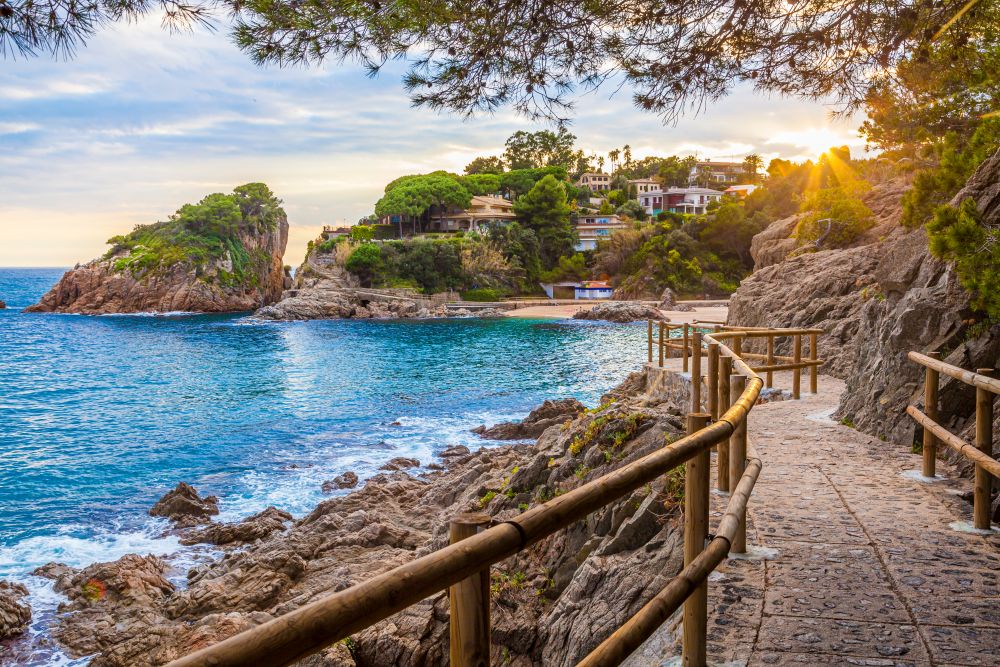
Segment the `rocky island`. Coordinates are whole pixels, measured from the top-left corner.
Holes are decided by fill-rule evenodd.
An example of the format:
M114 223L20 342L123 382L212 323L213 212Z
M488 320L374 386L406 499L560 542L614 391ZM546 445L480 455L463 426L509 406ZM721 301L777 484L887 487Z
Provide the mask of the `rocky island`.
M186 204L167 220L137 227L131 233L109 238L110 249L104 256L72 269L36 304L25 309L30 312L53 312L91 314L153 312L232 312L251 311L277 300L289 279L281 264L288 238L288 221L280 202L264 183L249 183L236 188L229 194L210 194L196 204Z

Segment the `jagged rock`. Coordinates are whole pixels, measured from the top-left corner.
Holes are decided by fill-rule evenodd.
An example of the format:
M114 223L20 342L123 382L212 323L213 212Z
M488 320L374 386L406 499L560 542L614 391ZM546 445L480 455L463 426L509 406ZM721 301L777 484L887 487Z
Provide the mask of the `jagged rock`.
M469 455L471 452L469 448L463 445L457 445L446 449L439 454L440 457L444 459L455 457L463 457Z
M622 302L608 302L599 304L588 310L581 310L573 315L573 319L590 320L604 320L612 322L623 323L650 319L668 321L658 309L640 303Z
M210 521L210 517L219 514L218 499L214 496L201 498L193 487L181 481L177 487L166 494L149 510L149 515L164 517L169 519L179 526L190 526Z
M661 310L668 310L678 312L690 312L694 310L689 304L679 304L676 300L676 296L672 288L666 287L660 297L660 303L658 307Z
M237 523L223 524L213 524L207 527L190 532L181 539L181 543L186 545L201 543L221 545L236 543L248 543L265 537L276 531L284 530L285 523L293 520L293 515L269 505L265 510Z
M380 470L393 471L399 471L407 468L411 468L420 466L420 461L414 458L400 457L395 457L380 467Z
M257 267L252 279L237 285L227 283L233 269L231 258L227 255L201 263L186 260L167 269L133 275L129 270L115 270L115 262L123 256L124 251L77 266L64 274L58 283L35 304L27 308L26 312L64 312L92 314L146 312L234 312L251 311L277 300L281 295L285 279L282 260L288 240L288 222L282 211L273 231L261 231L255 226L240 228L236 240L251 256L266 255L268 260Z
M322 490L327 493L337 490L355 488L359 480L358 475L352 471L348 471L337 476L332 480L323 483Z
M976 339L965 340L969 323L976 319L970 308L969 296L959 283L951 266L930 256L925 229L907 230L898 225L906 182L897 180L874 188L864 197L879 223L851 247L794 256L758 270L744 281L730 301L729 323L747 326L818 327L825 330L819 341L820 357L827 360L822 371L845 379L849 388L842 398L836 417L849 419L860 430L907 445L919 436L919 430L905 412L906 405L922 403L923 368L907 359L908 351L951 350L945 361L967 368L994 364L1000 349L1000 326L989 329ZM986 225L1000 221L1000 185L1000 152L982 165L955 201L971 195L980 205ZM960 430L974 409L970 391L943 377L940 392L942 421ZM779 342L777 354L790 354L789 341Z
M21 634L27 630L32 617L31 608L27 603L21 600L29 594L27 588L17 583L0 580L0 640Z
M579 403L550 402L535 411L535 422L565 414L566 427L548 429L538 443L485 448L473 453L461 447L450 450L448 469L416 478L402 471L380 474L352 493L327 499L302 519L188 571L186 589L173 589L163 578L163 561L135 556L73 572L47 565L51 576L70 576L64 589L75 593L59 613L54 637L72 657L93 656L91 664L103 667L146 667L157 666L447 545L449 520L459 512L486 511L500 521L523 510L518 507L560 494L656 449L681 433L669 420L676 409L621 390L619 401L596 412L582 412ZM645 603L678 570L681 562L677 504L658 490L642 489L495 566L495 608L518 611L494 615L494 664L501 664L507 655L510 665L573 664ZM350 652L340 649L300 661L304 667L336 665L445 665L448 658L447 594L443 592L354 635Z
M475 428L471 431L486 439L497 440L520 440L539 437L545 430L554 425L560 425L572 419L585 410L585 406L574 398L554 400L545 400L541 406L531 411L527 417L521 422L505 422L488 428L484 425Z
M7 306L6 305L5 301L1 300L0 301L0 309L6 309Z

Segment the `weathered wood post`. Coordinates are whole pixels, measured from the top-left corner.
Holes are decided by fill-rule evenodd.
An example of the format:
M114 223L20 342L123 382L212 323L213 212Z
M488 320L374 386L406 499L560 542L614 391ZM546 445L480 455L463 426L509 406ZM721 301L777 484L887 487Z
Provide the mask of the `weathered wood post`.
M682 369L684 373L689 371L689 336L690 338L689 324L685 322L683 325L683 365Z
M658 350L658 366L662 368L664 364L664 329L665 325L663 321L659 321Z
M818 393L818 363L818 334L812 332L809 336L809 360L813 363L810 368L810 391L813 395Z
M720 358L718 388L718 411L721 416L731 407L730 384L730 377L732 373L732 359L727 356ZM717 444L718 453L717 460L717 490L724 492L730 492L729 475L729 439L724 439Z
M653 355L652 351L653 345L653 323L652 319L648 319L647 322L648 325L647 330L648 352L648 363L652 363L653 359Z
M720 358L719 349L719 344L711 341L708 345L708 361L706 375L708 383L708 411L711 415L712 421L717 421L719 416L718 388L719 380L719 362Z
M938 421L938 406L939 372L935 369L925 366L924 409L925 413L931 420ZM936 473L936 461L937 439L930 429L924 428L923 433L922 462L922 476L933 479ZM940 359L940 352L929 352L928 356L934 359Z
M449 587L450 615L450 664L455 667L488 667L490 663L490 576L489 567ZM491 516L480 513L465 513L455 516L450 523L450 543L454 544L475 534L490 523Z
M684 563L686 567L704 550L708 534L709 489L710 479L710 452L707 448L686 463L685 488ZM699 586L684 603L683 620L683 664L687 667L706 667L707 611L707 580ZM707 426L710 415L703 413L692 413L687 416L687 433L692 434Z
M772 334L767 336L767 358L766 363L768 367L774 365L774 335ZM773 388L773 371L769 370L766 373L766 388Z
M801 373L801 368L797 365L801 363L802 341L800 334L795 334L793 346L793 362L796 366L793 371L793 399L798 400L800 397Z
M691 392L692 412L697 413L702 412L701 401L701 385L702 381L701 370L701 364L702 352L701 348L702 340L702 336L701 332L696 331L693 333L692 348L691 373Z
M742 357L742 337L738 336L732 339L732 344L731 348L734 354L738 357Z
M986 455L993 457L993 436L992 429L994 412L993 407L994 394L986 389L977 386L976 391L976 447ZM990 530L991 497L992 477L989 472L980 465L976 465L975 470L974 501L974 527L983 530ZM976 372L981 375L992 375L993 368L979 368Z
M729 440L729 481L731 490L736 488L746 468L747 446L747 417L737 425ZM740 519L740 524L733 538L730 551L734 553L746 553L746 513L745 508ZM735 403L746 389L747 378L743 375L733 374L730 379L731 402Z

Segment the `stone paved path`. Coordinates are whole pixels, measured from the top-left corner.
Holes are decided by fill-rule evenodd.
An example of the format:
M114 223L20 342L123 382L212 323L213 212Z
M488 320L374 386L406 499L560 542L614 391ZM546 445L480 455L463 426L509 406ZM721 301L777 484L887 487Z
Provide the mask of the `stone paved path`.
M751 502L748 533L752 549L774 550L771 560L727 560L709 580L709 656L712 663L730 665L844 665L901 666L1000 665L1000 534L986 537L952 530L950 523L971 520L971 507L956 494L972 490L971 480L958 478L950 466L939 461L940 482L922 483L901 473L920 468L920 458L903 446L879 441L829 419L845 386L838 379L820 377L820 394L756 406L751 415L749 437L764 465ZM629 665L663 664L665 638L652 638ZM718 521L728 497L714 494L712 526ZM775 386L790 386L779 377Z

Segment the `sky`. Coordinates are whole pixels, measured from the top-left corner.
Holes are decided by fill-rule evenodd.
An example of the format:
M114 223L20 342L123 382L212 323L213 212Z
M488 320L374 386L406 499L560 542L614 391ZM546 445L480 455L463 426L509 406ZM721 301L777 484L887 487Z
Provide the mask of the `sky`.
M513 131L546 129L509 111L468 119L411 107L400 81L401 65L370 80L357 65L332 63L310 68L258 68L230 42L225 30L172 34L161 28L159 18L153 16L136 24L123 24L101 31L69 61L48 56L3 61L0 73L0 266L69 266L102 255L109 237L131 230L134 225L163 220L182 205L250 181L264 181L283 200L291 227L285 263L297 265L323 225L351 223L370 213L385 184L400 175L444 169L459 172L474 156L502 154L504 141ZM702 113L665 126L658 117L633 108L628 92L608 88L580 95L570 130L587 153L602 153L629 143L635 157L697 154L700 158L741 160L748 153L797 159L813 158L832 145L864 146L856 131L859 120L833 120L830 107L816 102L761 96L740 88Z

